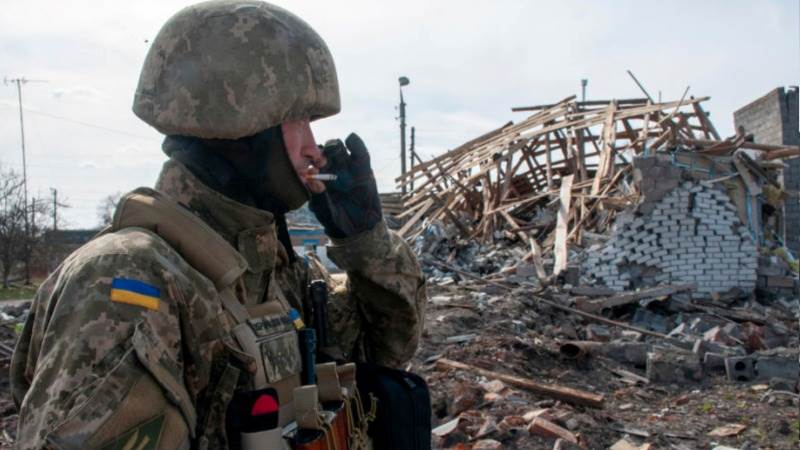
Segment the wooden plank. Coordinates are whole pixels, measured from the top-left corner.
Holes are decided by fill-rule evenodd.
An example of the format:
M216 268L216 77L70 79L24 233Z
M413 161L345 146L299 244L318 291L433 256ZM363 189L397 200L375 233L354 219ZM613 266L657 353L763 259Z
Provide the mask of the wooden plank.
M533 236L529 236L529 240L531 249L531 255L534 266L538 276L539 280L544 280L547 276L547 275L542 258L542 251L537 241Z
M402 238L419 220L427 211L433 202L429 198L411 219L403 225L403 227L398 231L398 235Z
M580 175L579 182L588 178L586 163L585 144L583 136L584 129L572 129L572 133L575 135L575 139L576 145L578 165Z
M734 156L733 162L739 174L747 188L748 192L751 196L756 196L762 193L762 189L750 172L746 165L742 162L738 156Z
M761 157L761 159L765 161L784 158L790 158L800 156L800 147L788 147L782 150L772 151Z
M592 313L596 313L606 309L628 304L635 302L641 299L659 297L673 294L678 292L695 290L697 288L696 284L678 284L676 285L665 285L644 289L637 291L625 292L605 298L580 301L576 302L577 309Z
M553 250L555 255L554 274L557 275L567 268L568 257L567 240L567 231L572 191L573 174L561 178L560 198L560 202L557 219L556 236Z
M721 140L720 136L713 124L708 117L708 116L699 103L693 103L693 107L696 114L706 130L710 133L713 138L717 140Z
M530 379L488 370L474 366L444 358L440 358L436 363L437 367L464 370L483 376L490 380L496 379L515 387L528 390L532 392L574 404L588 406L596 408L602 408L604 403L604 396L602 395L554 384L539 383Z
M612 163L614 151L614 145L616 138L616 124L615 119L616 105L612 102L608 108L603 128L603 148L598 167L594 179L591 190L591 194L594 195L600 190L600 182L607 174Z
M512 107L512 112L532 111L551 108L569 100L575 99L575 96L571 96L561 102L554 104L548 104L532 106L518 107ZM630 106L628 105L642 106L649 100L646 98L634 98L632 99L625 99L613 100L618 102L619 105L623 105ZM612 100L590 100L588 101L574 102L578 107L591 106L601 106L606 107Z
M553 177L552 156L552 152L550 138L550 133L545 133L546 145L546 171L547 189L552 191L553 187Z

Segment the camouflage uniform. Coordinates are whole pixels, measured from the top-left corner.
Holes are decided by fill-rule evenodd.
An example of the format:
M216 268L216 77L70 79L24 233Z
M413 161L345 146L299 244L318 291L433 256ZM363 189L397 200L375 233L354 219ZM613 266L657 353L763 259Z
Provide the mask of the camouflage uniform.
M18 440L20 449L57 448L189 448L226 448L223 411L234 387L247 378L248 368L230 335L232 325L222 308L215 285L191 266L160 237L141 228L128 228L98 237L68 257L39 289L12 362L12 387L15 400L21 404ZM424 282L417 262L407 245L381 223L375 229L345 240L334 240L327 255L347 273L346 283L334 287L330 300L331 331L340 356L347 358L357 348L363 358L385 365L400 366L413 355L421 332L425 299ZM300 259L292 265L277 238L272 214L242 205L206 187L181 164L171 159L166 164L155 187L187 206L241 253L249 265L236 290L240 302L251 306L270 301L271 297L280 296L300 310L302 290L311 277L325 276L314 263L309 269ZM156 309L110 301L111 284L114 279L133 279L158 288L160 306Z
M235 299L265 318L259 331L269 338L258 358L243 351L229 302L232 286L221 287L186 256L185 248L167 242L156 230L132 226L103 234L69 256L45 282L37 294L11 364L12 393L20 408L18 438L19 448L133 449L228 448L224 428L226 407L235 388L255 388L253 379L267 371L271 386L298 376L297 333L284 332L286 311L293 307L300 310L307 281L326 276L313 259L310 266L289 257L276 235L276 219L271 213L243 205L209 188L175 158L167 162L156 185L159 191L183 204L219 235L210 234L232 252L245 270L235 282ZM164 134L207 139L240 139L294 120L316 119L338 113L340 106L337 79L331 54L320 37L301 19L278 7L254 0L216 0L184 8L163 26L147 55L134 100L133 113ZM343 360L357 358L397 367L412 357L421 332L425 293L421 271L408 246L381 223L345 239L334 239L327 255L348 274L345 282L332 284L329 313L333 346L328 350ZM303 188L293 172L284 171L266 181L274 181L287 172Z

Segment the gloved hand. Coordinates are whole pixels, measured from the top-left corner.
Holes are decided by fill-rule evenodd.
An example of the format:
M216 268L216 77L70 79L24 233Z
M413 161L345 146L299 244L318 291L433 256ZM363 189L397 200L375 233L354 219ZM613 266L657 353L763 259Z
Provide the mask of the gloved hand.
M375 179L370 164L370 157L367 149L361 138L352 132L346 139L346 145L339 139L327 141L322 149L327 161L326 165L321 169L321 173L337 174L337 179L325 183L327 188L323 193L311 195L310 208L322 225L329 236L335 238L346 238L370 230L382 220L382 212Z

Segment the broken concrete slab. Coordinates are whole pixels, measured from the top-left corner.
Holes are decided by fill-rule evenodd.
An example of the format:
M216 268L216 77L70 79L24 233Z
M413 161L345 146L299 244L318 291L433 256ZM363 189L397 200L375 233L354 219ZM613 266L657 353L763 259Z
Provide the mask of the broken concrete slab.
M654 383L668 383L683 384L701 381L703 377L703 368L698 357L694 353L681 350L662 347L654 347L652 351L647 354L646 373L649 380Z

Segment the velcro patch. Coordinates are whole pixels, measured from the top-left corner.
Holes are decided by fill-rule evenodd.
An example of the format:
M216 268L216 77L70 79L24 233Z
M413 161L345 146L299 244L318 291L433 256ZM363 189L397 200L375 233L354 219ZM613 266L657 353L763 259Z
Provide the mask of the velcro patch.
M112 288L110 297L112 301L147 308L153 310L158 310L160 305L160 290L156 287L146 283L137 280L120 278L115 278L112 282Z
M100 448L102 450L157 450L165 419L164 413L154 418L144 422L129 430L120 436L113 439Z

